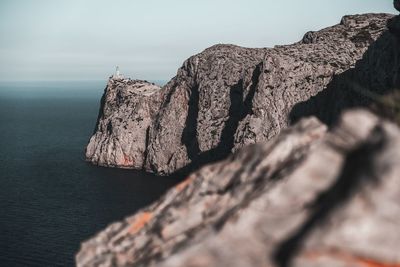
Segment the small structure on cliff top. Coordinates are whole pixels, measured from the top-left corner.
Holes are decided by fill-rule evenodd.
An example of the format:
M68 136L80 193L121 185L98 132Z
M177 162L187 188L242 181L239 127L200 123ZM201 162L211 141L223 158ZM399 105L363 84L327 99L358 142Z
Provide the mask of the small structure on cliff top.
M116 71L114 75L113 76L114 79L123 79L123 75L120 74L119 66L116 66Z

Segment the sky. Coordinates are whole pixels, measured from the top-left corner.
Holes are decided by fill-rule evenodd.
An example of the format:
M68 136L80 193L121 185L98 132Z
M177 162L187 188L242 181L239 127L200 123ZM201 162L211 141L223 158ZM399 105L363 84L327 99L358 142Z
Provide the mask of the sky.
M249 47L268 47L296 42L309 30L316 30L339 23L342 15L373 12L395 13L391 0L217 0L29 0L0 0L0 81L57 81L104 80L114 72L116 65L120 66L121 73L134 79L165 80L172 78L185 59L215 44L226 43Z

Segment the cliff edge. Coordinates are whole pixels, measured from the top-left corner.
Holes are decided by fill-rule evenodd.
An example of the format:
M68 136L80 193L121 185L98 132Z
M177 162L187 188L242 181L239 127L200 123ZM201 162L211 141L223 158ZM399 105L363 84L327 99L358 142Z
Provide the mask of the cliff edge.
M149 132L149 127L155 119L161 102L161 88L155 84L139 80L121 79L117 77L111 77L108 82L107 86L102 97L98 119L93 136L91 137L86 149L86 158L91 162L99 165L113 167L142 169L145 165L146 154L148 145Z

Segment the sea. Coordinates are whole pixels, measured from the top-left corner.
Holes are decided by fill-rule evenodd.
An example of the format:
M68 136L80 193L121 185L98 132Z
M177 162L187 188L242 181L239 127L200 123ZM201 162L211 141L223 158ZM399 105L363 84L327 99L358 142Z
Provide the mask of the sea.
M179 177L160 177L141 171L106 168L91 165L84 160L84 149L94 129L99 109L99 103L107 81L56 81L36 81L34 82L0 82L0 266L8 267L19 266L74 266L74 258L80 247L81 242L91 237L111 223L134 213L157 199L169 188L178 182ZM164 81L154 81L160 85Z

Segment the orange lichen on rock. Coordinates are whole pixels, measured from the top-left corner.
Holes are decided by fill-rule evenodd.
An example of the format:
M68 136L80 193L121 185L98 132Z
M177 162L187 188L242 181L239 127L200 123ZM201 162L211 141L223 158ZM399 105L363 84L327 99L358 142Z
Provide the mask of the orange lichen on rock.
M140 230L153 218L153 214L150 212L142 212L142 213L137 215L135 219L129 228L128 232L131 234L135 234L136 233Z
M124 154L124 161L123 166L129 166L134 164L134 161L128 157L128 156Z
M181 192L183 190L191 183L194 178L193 176L188 176L188 177L183 180L185 181L183 181L177 185L176 184L175 189L179 192Z
M330 258L351 264L351 266L360 267L400 267L400 263L395 263L381 262L377 260L371 259L356 255L353 255L349 253L343 252L336 250L330 250L326 251L321 251L307 252L303 254L307 257L307 258L315 260L322 257L326 257Z
M365 259L359 258L360 262L366 267L400 267L400 263L387 263L377 262L373 260L367 259Z

